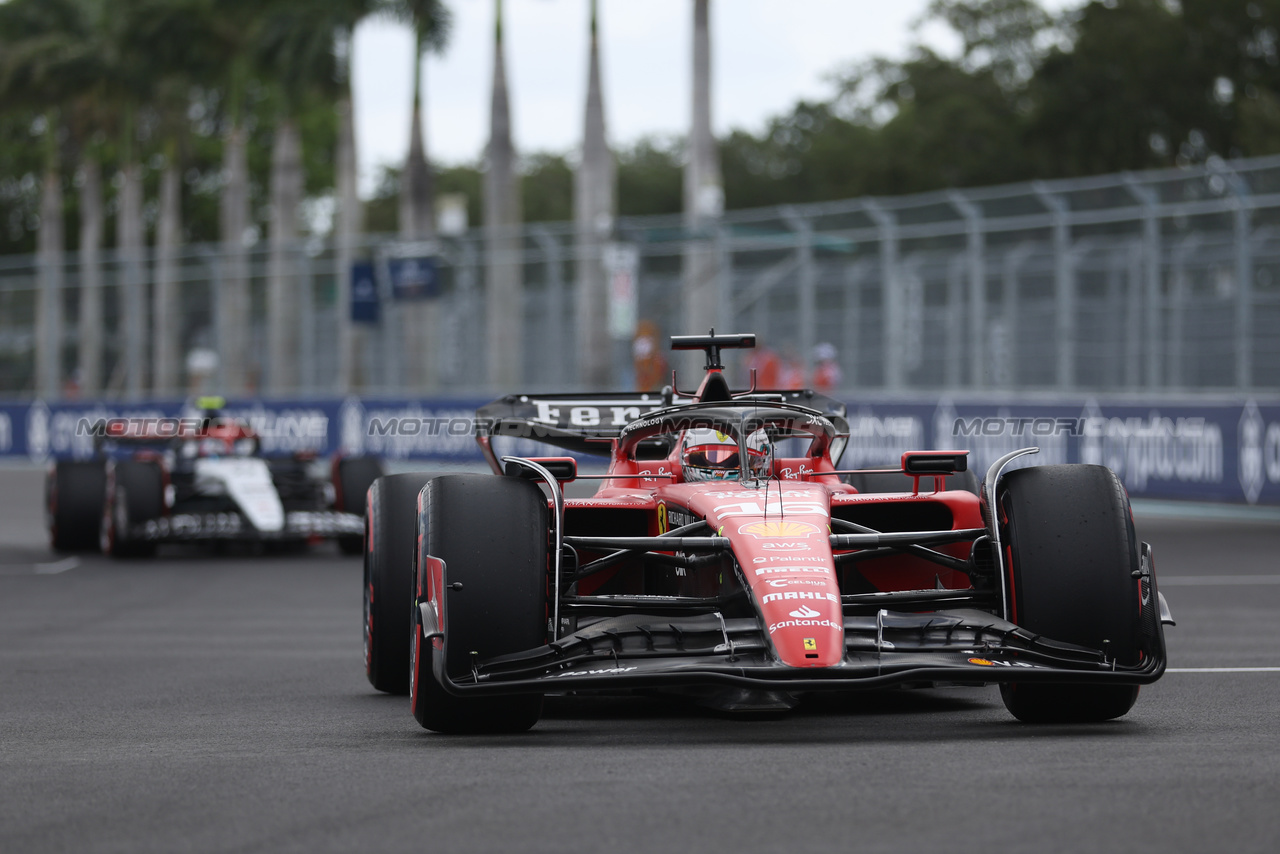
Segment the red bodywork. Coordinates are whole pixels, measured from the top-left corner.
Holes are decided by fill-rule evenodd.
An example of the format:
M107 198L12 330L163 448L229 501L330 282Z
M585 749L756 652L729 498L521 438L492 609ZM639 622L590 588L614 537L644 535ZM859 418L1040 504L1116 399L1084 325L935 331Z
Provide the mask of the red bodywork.
M920 518L948 518L950 529L979 528L983 525L977 496L967 491L918 492L920 478L903 477L903 493L862 495L839 478L828 442L816 442L817 455L774 459L771 479L762 487L750 487L736 480L682 482L679 441L664 460L636 460L636 443L614 438L610 463L601 486L592 498L565 498L566 525L572 533L577 511L643 510L649 517L647 536L661 535L689 521L705 520L714 535L729 538L733 555L778 663L799 669L838 666L846 652L841 600L842 583L869 584L879 591L971 588L968 575L904 553L874 558L838 569L829 540L832 516L858 518L860 506L875 504L881 517L899 517L902 527L881 530L920 530ZM708 590L690 575L676 581L680 595L705 595L722 592L736 581L719 577L719 590ZM601 591L618 573L585 578L577 592L585 596ZM692 402L700 402L710 386L726 387L721 371L709 370ZM969 555L969 542L939 546L938 550L962 559ZM486 437L480 441L496 471L498 464ZM924 477L938 487L945 477ZM599 534L617 533L603 528Z

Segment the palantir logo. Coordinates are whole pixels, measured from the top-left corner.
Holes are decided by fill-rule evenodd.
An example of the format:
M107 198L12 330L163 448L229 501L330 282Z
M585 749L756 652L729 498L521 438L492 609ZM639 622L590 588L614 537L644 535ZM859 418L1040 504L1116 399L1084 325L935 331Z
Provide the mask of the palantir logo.
M1251 399L1246 405L1239 421L1239 438L1238 475L1240 484L1249 503L1256 503L1264 484L1266 475L1264 467L1264 435L1266 425L1255 402Z

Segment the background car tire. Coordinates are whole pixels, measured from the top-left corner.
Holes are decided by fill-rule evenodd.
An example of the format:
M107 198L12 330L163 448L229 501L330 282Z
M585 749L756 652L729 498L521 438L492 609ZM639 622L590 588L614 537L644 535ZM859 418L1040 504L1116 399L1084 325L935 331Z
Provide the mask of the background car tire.
M1117 477L1107 467L1091 465L1057 465L1025 468L1011 472L1003 479L1000 502L1012 598L1013 622L1047 638L1105 650L1122 664L1136 664L1140 657L1139 587L1134 574L1139 569L1139 550L1126 495ZM1013 683L1001 685L1002 699L1011 714L1028 723L1069 723L1103 721L1125 715L1137 699L1138 685L1044 684Z
M431 473L409 473L377 477L368 488L364 548L364 647L367 678L375 689L394 694L407 694L409 689L409 647L411 635L412 571L414 557L418 493L431 477Z
M382 463L377 457L362 456L340 458L334 461L333 476L335 496L335 509L352 513L364 513L366 506L366 495L373 482L384 474ZM338 547L343 554L352 555L362 554L364 545L362 536L344 536L337 539Z
M105 464L102 460L87 461L57 461L46 479L46 504L51 547L58 552L93 551L99 548L99 528L103 513L107 478Z
M149 557L156 553L156 542L132 539L129 534L133 526L162 516L164 512L164 476L160 463L151 461L130 460L116 463L109 478L111 490L108 494L103 516L103 551L116 558Z
M898 472L868 472L846 475L845 480L862 494L899 492L910 492L912 488L912 479ZM977 495L979 491L979 480L977 474L972 469L947 476L946 488L950 490L962 490ZM921 477L921 489L933 490L932 478Z
M414 567L427 554L445 561L448 584L462 587L449 593L444 623L450 658L445 667L450 674L467 673L473 651L482 659L539 647L547 641L547 594L548 506L542 491L529 480L489 475L451 475L433 479L423 490L418 532L423 545ZM422 727L441 733L510 733L527 731L540 719L543 696L527 694L471 699L448 694L434 676L433 659L438 653L430 642L423 640L420 610L414 607L414 626L412 711Z

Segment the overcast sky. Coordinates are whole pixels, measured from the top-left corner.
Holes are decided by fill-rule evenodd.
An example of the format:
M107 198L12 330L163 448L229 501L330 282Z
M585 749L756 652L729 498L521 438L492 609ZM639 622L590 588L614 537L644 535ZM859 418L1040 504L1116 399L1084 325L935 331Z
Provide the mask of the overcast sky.
M786 111L797 99L826 97L833 91L827 78L833 71L875 55L902 56L916 37L947 53L957 46L948 30L937 25L911 30L930 0L712 0L713 122L718 135L732 128L760 129L769 117ZM627 143L647 135L683 134L689 125L692 0L599 0L603 83L608 134L612 143ZM580 144L586 78L589 0L505 0L504 31L515 144L520 152L548 151L569 152ZM455 22L446 53L429 58L425 72L427 153L437 163L474 162L488 137L494 15L494 0L446 0ZM362 190L370 192L380 164L400 162L407 147L412 75L412 44L407 28L377 19L361 25L354 44L354 81ZM1044 5L1059 9L1067 0L1054 0Z

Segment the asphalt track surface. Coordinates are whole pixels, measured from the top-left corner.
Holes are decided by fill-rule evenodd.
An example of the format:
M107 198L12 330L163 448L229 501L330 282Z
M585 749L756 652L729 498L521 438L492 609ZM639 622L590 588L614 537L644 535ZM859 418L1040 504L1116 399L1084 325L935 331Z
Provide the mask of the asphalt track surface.
M904 691L825 698L775 720L733 720L677 703L643 698L550 701L543 721L529 734L503 738L443 737L419 729L402 698L378 695L366 684L361 667L359 561L328 552L282 557L171 553L147 562L116 562L94 556L64 561L43 549L38 473L0 470L0 852L87 851L596 851L600 852L765 851L1104 851L1275 852L1280 843L1280 523L1138 517L1140 535L1154 544L1163 587L1180 625L1168 631L1172 672L1143 692L1134 711L1120 722L1084 727L1032 727L1012 721L993 688Z

